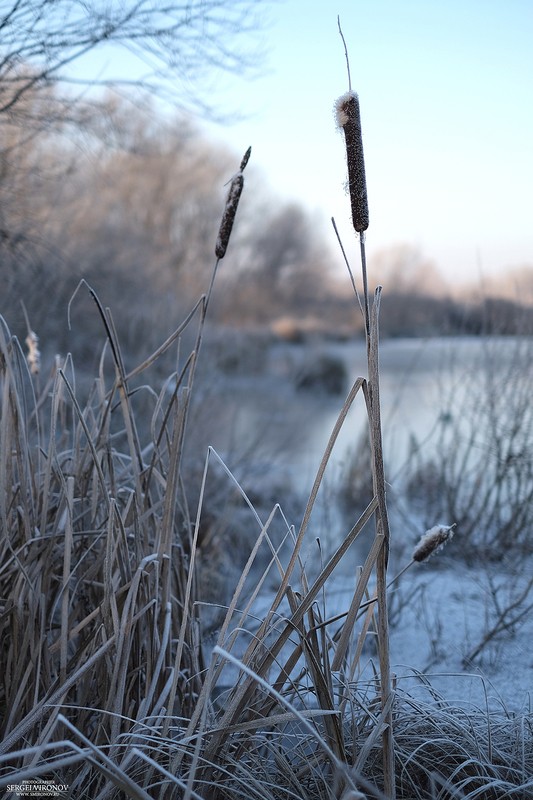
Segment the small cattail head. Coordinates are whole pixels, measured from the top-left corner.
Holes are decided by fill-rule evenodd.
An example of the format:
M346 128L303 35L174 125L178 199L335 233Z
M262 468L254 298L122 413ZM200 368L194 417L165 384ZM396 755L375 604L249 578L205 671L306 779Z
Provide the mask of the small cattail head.
M452 526L437 525L428 530L420 539L413 553L413 560L417 562L422 562L429 558L434 553L441 549L453 536L455 526L455 522Z
M251 147L249 147L243 157L239 170L232 179L225 206L216 242L215 251L216 258L222 259L225 255L232 230L237 210L244 183L243 171L247 165L251 152Z
M39 348L39 339L36 333L30 330L25 340L28 350L27 361L32 375L35 375L39 373L41 365L41 354Z
M250 145L245 153L241 161L240 168L240 172L242 173L248 163L251 153L251 147Z
M225 255L233 226L244 181L242 173L240 172L232 179L225 206L216 242L215 253L218 259L222 259Z
M368 227L369 223L368 200L367 195L365 169L359 102L358 95L354 92L350 91L339 98L336 102L335 107L337 124L343 129L345 135L348 171L348 182L352 213L352 219L355 230L360 233L364 232Z

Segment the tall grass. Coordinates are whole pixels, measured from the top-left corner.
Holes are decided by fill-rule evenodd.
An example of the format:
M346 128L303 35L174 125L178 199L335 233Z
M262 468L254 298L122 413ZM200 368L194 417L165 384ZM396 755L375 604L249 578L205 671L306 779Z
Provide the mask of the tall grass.
M191 400L211 294L220 258L225 254L247 157L232 185L221 231L211 285L184 321L148 360L127 371L112 316L89 286L108 339L88 400L79 401L74 364L67 356L40 387L16 338L0 325L0 491L1 705L0 786L14 797L13 785L37 779L66 787L62 795L71 798L232 798L302 799L509 797L533 796L531 721L468 714L439 700L422 704L392 684L388 647L386 579L389 535L380 436L378 332L380 290L371 302L366 294L369 372L355 381L343 404L317 472L301 523L296 529L277 506L261 519L230 469L212 448L207 450L197 508L188 508L184 454ZM367 415L372 449L370 464L374 496L327 562L309 572L302 554L310 535L314 507L336 439L354 402ZM199 562L209 560L209 550L201 553L201 533L209 481L214 465L225 474L229 491L238 490L255 531L245 566L222 613L215 643L206 637L202 621L203 598L198 578ZM338 567L369 521L375 519L375 533L361 568L354 574L352 598L344 615L332 617L328 597ZM157 392L146 378L157 359L173 348L178 368ZM138 417L137 402L144 395L152 400L149 425ZM285 533L281 541L270 534L281 521ZM193 332L193 348L184 351L184 338Z

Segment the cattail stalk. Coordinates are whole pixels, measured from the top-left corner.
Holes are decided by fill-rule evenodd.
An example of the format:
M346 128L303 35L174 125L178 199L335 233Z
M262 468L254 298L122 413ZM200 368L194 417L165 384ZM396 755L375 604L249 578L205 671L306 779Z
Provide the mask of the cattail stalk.
M390 534L386 499L382 444L379 392L379 307L381 287L377 287L371 314L370 313L364 233L369 225L368 205L360 112L358 94L350 90L336 101L336 116L338 125L343 129L345 137L348 174L348 185L351 204L352 220L355 231L359 234L362 269L368 369L368 380L365 391L370 429L372 472L374 495L377 499L376 520L376 540L380 545L376 560L376 598L378 605L377 629L381 698L383 717L382 748L384 793L391 800L395 800L395 758L392 725L392 687L390 667L389 635L387 601L387 572Z
M337 123L343 130L345 135L348 175L348 186L351 204L352 220L355 231L359 234L363 283L364 313L367 340L369 344L370 332L370 321L364 232L368 229L369 221L368 203L359 101L358 95L350 89L336 101L335 108Z
M218 259L224 258L229 241L244 183L243 171L247 164L251 153L251 147L249 147L244 156L241 162L239 170L232 179L225 206L217 238L215 250L215 254Z

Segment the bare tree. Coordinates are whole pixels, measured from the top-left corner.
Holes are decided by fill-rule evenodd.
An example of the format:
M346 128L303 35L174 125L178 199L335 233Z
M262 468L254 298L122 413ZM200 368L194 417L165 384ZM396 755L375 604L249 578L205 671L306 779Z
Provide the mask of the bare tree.
M4 303L20 295L21 287L44 289L48 279L66 273L60 266L71 262L72 240L68 241L68 232L78 200L63 216L65 224L61 233L57 210L70 191L89 198L98 176L81 167L82 153L88 154L96 168L113 150L116 164L119 147L130 152L121 168L137 170L141 159L132 159L131 153L146 144L146 124L143 120L141 133L135 128L140 118L115 97L116 109L108 96L86 92L87 85L144 90L143 96L163 95L178 107L207 112L217 107L208 93L208 77L224 72L248 72L257 65L257 33L261 30L263 11L269 0L188 0L184 2L145 0L0 0L0 267L4 290ZM100 79L83 63L83 57L95 50L113 61L121 49L135 57L142 68L133 78ZM163 248L173 220L159 220L159 246ZM145 202L147 226L157 203L155 196L149 205ZM94 241L99 242L110 232L107 218ZM186 188L182 182L174 184L173 192ZM147 157L152 167L156 161L153 151ZM115 206L110 218L117 222ZM121 173L122 186L128 177ZM63 297L57 289L53 297Z
M224 184L235 165L235 158L206 140L197 125L180 115L164 119L112 96L100 104L100 114L92 120L97 125L76 136L62 136L60 131L20 142L10 158L0 159L0 228L8 233L0 241L0 269L3 277L2 312L16 328L22 321L19 299L23 300L45 346L66 347L66 307L79 280L84 277L111 306L121 333L127 329L128 347L146 339L146 329L153 329L154 339L166 334L177 314L195 302L206 287L214 261L215 240L226 191ZM83 319L83 331L87 335L91 320Z
M117 270L122 263L130 276L135 269L141 270L144 279L166 291L179 284L179 292L187 302L197 298L205 288L213 262L216 232L225 196L224 183L235 164L235 158L206 140L196 124L179 116L170 120L155 119L141 109L134 110L112 98L102 108L97 139L91 151L91 159L77 159L69 181L60 186L62 212L54 215L55 238L67 237L63 250L84 274L108 273L105 263L111 259Z
M12 118L26 110L20 103L21 98L30 90L55 83L73 81L68 67L93 50L126 49L145 65L146 69L141 78L134 81L153 91L167 91L172 81L172 97L182 103L207 104L201 96L200 87L208 74L214 70L241 72L252 67L257 60L257 49L247 50L261 26L261 12L265 4L262 0L190 0L186 2L155 2L151 0L8 0L0 3L0 115L10 112ZM80 82L95 83L95 75L87 75ZM44 119L38 116L33 122Z
M255 203L251 202L242 211L235 240L239 245L235 272L227 280L232 283L231 300L234 309L238 308L240 320L270 321L280 315L315 311L314 306L323 304L328 277L329 253L320 229L307 211L295 202L266 197Z
M382 283L397 294L417 294L431 296L440 296L446 291L446 285L434 262L416 247L408 244L399 244L380 251L373 256L370 266L372 275L377 283Z

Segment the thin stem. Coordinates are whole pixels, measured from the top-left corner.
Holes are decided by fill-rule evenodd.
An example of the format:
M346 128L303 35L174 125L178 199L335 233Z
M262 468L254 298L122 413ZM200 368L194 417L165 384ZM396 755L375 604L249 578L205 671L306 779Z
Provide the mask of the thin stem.
M367 342L367 347L370 348L370 315L369 310L368 287L365 241L365 233L361 232L359 235L362 273L363 284L364 306L364 313Z
M365 394L368 410L372 456L373 489L378 502L376 513L376 538L382 541L376 564L376 594L378 605L377 627L379 655L381 694L381 707L386 719L382 736L383 765L385 794L391 800L395 799L395 760L392 721L391 685L387 596L387 572L390 536L388 515L386 503L386 488L383 459L379 385L379 315L381 287L376 288L372 309L372 318L368 336L368 385ZM366 265L363 259L363 279L365 283L365 302L369 302L366 284ZM361 253L364 260L364 240L361 234Z
M343 257L347 268L352 285L363 319L365 318L365 314L360 295L355 282L355 278L347 257L339 232L334 217L332 217L331 220L341 251Z
M339 14L337 18L339 33L343 43L345 55L347 69L349 90L351 93L352 89L351 84L351 79L349 59L347 47L344 35L341 27L340 18Z
M316 624L310 631L318 630L347 617L349 612L342 612L321 622ZM387 583L387 591L389 591L392 587L406 571L412 567L416 562L412 559ZM377 602L377 595L359 604L359 611L367 608L371 605Z

